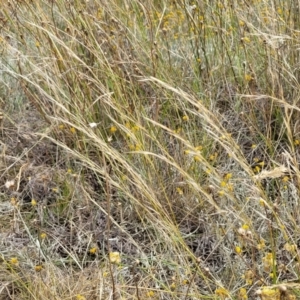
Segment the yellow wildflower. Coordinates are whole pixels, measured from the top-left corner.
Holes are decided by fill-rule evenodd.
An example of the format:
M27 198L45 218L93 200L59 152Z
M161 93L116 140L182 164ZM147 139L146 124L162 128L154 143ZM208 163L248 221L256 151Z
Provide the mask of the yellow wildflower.
M171 291L174 291L176 288L176 284L173 282L170 286Z
M111 126L109 131L112 133L115 133L117 131L117 127L115 126Z
M252 285L254 276L254 274L252 270L247 270L244 275L244 279L245 279L247 285Z
M212 161L215 159L215 155L213 154L209 156L209 160Z
M133 151L134 149L135 151L135 145L131 144L129 145L129 149Z
M183 195L183 190L179 187L177 187L176 190L179 195Z
M11 205L15 207L17 207L19 203L18 202L16 198L12 197L10 200Z
M110 262L114 264L119 264L121 263L121 259L120 254L119 252L110 252L109 255Z
M108 277L109 273L108 272L104 272L103 274L103 278L104 278Z
M224 190L220 190L218 193L218 195L222 197L223 196L225 195L225 191Z
M43 233L40 234L40 238L43 239L45 239L47 236L47 234L43 232Z
M31 200L31 205L34 206L38 205L37 204L37 201L34 199Z
M35 271L37 272L41 272L43 268L43 266L41 265L36 265L34 268Z
M76 133L76 129L73 127L71 127L70 130L71 133L74 134Z
M10 262L11 265L18 266L19 264L18 258L16 257L12 257L9 262Z
M259 201L260 206L264 206L262 207L266 206L266 203L264 199L260 198Z
M264 240L260 240L260 241L257 245L257 247L256 245L257 250L261 250L265 248L266 246Z
M183 121L188 121L189 119L190 118L186 115L185 114L182 118Z
M289 177L288 176L284 176L282 179L282 183L283 182L285 183L289 181Z
M98 249L97 247L92 247L91 249L90 247L89 253L93 255L95 255Z
M222 298L220 299L224 299L229 296L229 293L225 288L221 287L222 288L218 288L215 290L215 294L220 297Z
M245 43L250 43L251 41L249 37L244 37L240 40Z
M297 248L297 245L288 243L287 242L284 246L284 249L288 252L295 252Z
M261 292L261 298L265 300L279 300L280 298L280 294L281 294L279 289L277 288L272 289L267 287L264 287Z
M248 230L249 229L249 225L247 224L243 224L242 227L244 230Z
M229 180L232 178L232 173L228 173L224 175L224 180L228 181Z
M258 165L256 166L255 166L253 170L255 174L256 173L259 173L261 169Z
M226 186L226 182L224 181L223 180L220 184L221 187L225 187Z
M146 293L146 297L150 298L154 297L155 294L154 291L149 291Z
M249 74L245 74L244 78L246 82L250 82L252 80L252 76Z
M136 144L135 147L135 149L133 150L138 151L142 149L142 145L140 144Z
M194 157L194 161L196 162L200 162L201 160L201 156L197 155L195 156Z
M237 246L235 248L235 252L238 254L240 254L242 251L241 247Z
M138 131L139 131L140 127L136 125L134 125L131 129L133 132Z
M263 264L265 272L269 272L272 268L274 263L275 264L276 264L275 257L274 259L273 253L270 252L266 254L262 259Z
M227 184L227 189L229 192L233 192L234 188L233 184Z
M137 151L141 149L140 146L142 145L138 144L140 145L136 144L129 144L129 149L132 151Z
M205 173L208 175L212 173L212 170L210 169L205 169Z
M239 293L239 299L243 300L247 300L248 298L247 294L247 290L244 288L240 288Z

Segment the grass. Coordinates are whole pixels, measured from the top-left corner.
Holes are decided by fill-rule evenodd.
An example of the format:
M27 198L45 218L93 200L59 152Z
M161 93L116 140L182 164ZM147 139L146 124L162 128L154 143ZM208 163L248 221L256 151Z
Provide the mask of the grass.
M0 218L1 230L0 299L215 299L297 299L299 295L299 168L299 75L298 60L300 13L296 1L263 0L243 1L110 1L14 1L3 1L0 13L1 85Z

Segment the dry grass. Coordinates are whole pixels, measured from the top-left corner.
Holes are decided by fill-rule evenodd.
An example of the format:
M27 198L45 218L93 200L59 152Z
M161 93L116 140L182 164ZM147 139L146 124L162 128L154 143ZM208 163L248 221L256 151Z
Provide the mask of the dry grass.
M0 299L251 299L297 299L299 295L299 186L300 182L299 157L299 42L300 4L293 0L213 1L121 1L75 1L3 1L0 13L1 84L0 197L1 253L0 278Z

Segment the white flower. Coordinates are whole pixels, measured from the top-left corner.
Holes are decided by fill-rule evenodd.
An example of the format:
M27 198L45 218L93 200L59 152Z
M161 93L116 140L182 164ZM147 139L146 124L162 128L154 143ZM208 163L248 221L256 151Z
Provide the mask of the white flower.
M13 187L14 187L15 183L15 181L13 180L9 180L11 181L6 181L5 186L8 190L9 189Z
M95 123L89 123L89 126L92 128L94 128L99 124Z

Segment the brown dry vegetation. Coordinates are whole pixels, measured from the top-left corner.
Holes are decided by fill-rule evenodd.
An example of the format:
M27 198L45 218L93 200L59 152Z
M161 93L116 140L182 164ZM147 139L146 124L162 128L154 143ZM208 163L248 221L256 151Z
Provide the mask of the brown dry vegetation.
M0 255L0 299L241 299L296 299L300 297L299 284L300 209L299 202L300 97L299 70L300 5L298 1L260 0L245 1L231 0L176 1L100 0L80 1L12 0L3 2L0 11L0 103L1 107L0 134Z

